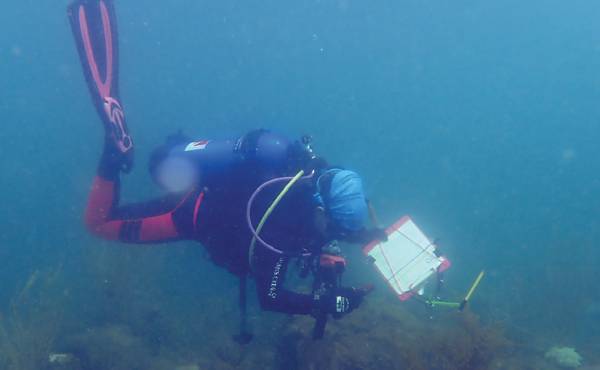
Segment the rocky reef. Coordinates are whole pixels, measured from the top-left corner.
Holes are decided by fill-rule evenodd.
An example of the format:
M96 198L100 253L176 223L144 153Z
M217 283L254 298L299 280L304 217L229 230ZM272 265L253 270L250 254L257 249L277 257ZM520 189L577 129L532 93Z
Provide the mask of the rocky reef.
M545 354L545 358L549 359L553 361L560 366L564 368L570 368L572 369L580 367L582 364L582 358L580 354L576 352L574 348L570 347L561 347L555 346L548 350Z
M77 284L70 283L64 271L34 272L17 293L8 310L0 318L0 369L12 370L236 370L240 369L291 370L371 370L390 369L413 370L535 370L540 369L559 370L564 367L593 369L600 360L592 351L583 351L587 361L584 365L576 352L558 348L544 355L548 345L534 345L533 337L543 337L543 333L533 333L522 339L504 322L486 322L472 312L429 308L414 301L400 303L385 289L377 289L359 309L340 320L329 319L324 339L316 341L311 338L314 319L306 316L291 316L260 311L256 302L251 301L248 315L254 338L249 345L239 345L231 339L236 332L239 316L236 301L238 294L235 280L206 264L197 269L171 271L171 275L149 274L170 265L163 256L139 251L106 250L102 258L94 258L87 275L80 275ZM185 250L179 256L170 254L170 258L191 259Z

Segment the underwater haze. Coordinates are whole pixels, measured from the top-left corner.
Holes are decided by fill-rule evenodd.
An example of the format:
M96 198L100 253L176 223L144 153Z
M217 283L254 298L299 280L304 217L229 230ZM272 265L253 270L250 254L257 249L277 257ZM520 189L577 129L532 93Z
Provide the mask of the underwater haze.
M160 194L146 170L150 152L178 129L195 138L235 137L255 128L269 128L296 138L309 133L320 156L361 173L382 224L388 225L407 213L434 239L452 262L441 295L448 300L461 300L480 269L487 273L464 313L397 300L355 251L349 251L349 281L376 283L377 289L356 312L329 324L323 341L311 340L312 318L261 312L251 288L249 318L255 340L243 347L230 338L237 329L237 278L212 264L200 244L183 242L153 246L128 245L96 239L84 228L83 213L102 147L103 130L88 93L66 14L67 1L5 0L0 19L0 111L3 116L0 197L0 369L155 370L306 369L521 369L600 368L600 290L597 282L600 241L600 2L590 0L472 1L339 0L275 1L114 0L119 24L121 96L136 145L133 173L123 176L123 202L141 201ZM69 365L51 360L51 355L66 355ZM565 349L554 357L551 349Z

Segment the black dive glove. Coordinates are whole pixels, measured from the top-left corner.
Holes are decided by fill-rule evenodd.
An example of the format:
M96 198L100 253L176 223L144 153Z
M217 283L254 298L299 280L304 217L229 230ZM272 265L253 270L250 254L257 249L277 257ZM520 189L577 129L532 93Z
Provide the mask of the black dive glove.
M104 141L103 151L99 163L97 173L100 177L110 181L114 181L118 178L119 174L127 160L126 156L116 147L114 141L107 136Z
M340 287L319 298L317 304L318 311L322 313L331 314L334 318L338 319L349 313L358 307L361 303L365 295L369 293L372 289L372 287L361 288L347 287Z

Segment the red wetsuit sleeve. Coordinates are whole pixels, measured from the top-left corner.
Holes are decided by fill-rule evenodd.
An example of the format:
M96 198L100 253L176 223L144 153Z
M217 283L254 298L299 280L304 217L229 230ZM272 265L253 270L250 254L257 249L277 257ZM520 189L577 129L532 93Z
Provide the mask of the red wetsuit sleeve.
M189 195L185 197L183 201L171 211L160 214L128 218L119 216L117 211L118 187L117 183L98 176L94 179L85 214L85 222L88 229L94 234L105 239L116 240L133 243L149 243L185 239L186 235L175 224L174 214ZM201 202L201 195L196 203Z

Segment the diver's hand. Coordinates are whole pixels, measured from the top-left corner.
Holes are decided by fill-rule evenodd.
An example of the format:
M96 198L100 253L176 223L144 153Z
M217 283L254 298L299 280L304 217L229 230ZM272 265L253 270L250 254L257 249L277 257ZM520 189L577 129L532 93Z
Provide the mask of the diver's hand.
M380 228L374 228L370 229L365 229L358 232L350 236L345 240L351 243L362 244L369 243L375 240L378 240L382 242L386 242L388 240L388 236L385 230Z
M388 236L385 230L380 228L374 228L368 231L368 237L372 239L373 240L378 240L382 242L386 242L388 240Z
M341 287L334 290L328 294L320 298L319 307L320 311L324 313L331 314L334 318L338 319L358 308L362 301L365 295L372 291L372 286L369 286L360 288L352 287Z

